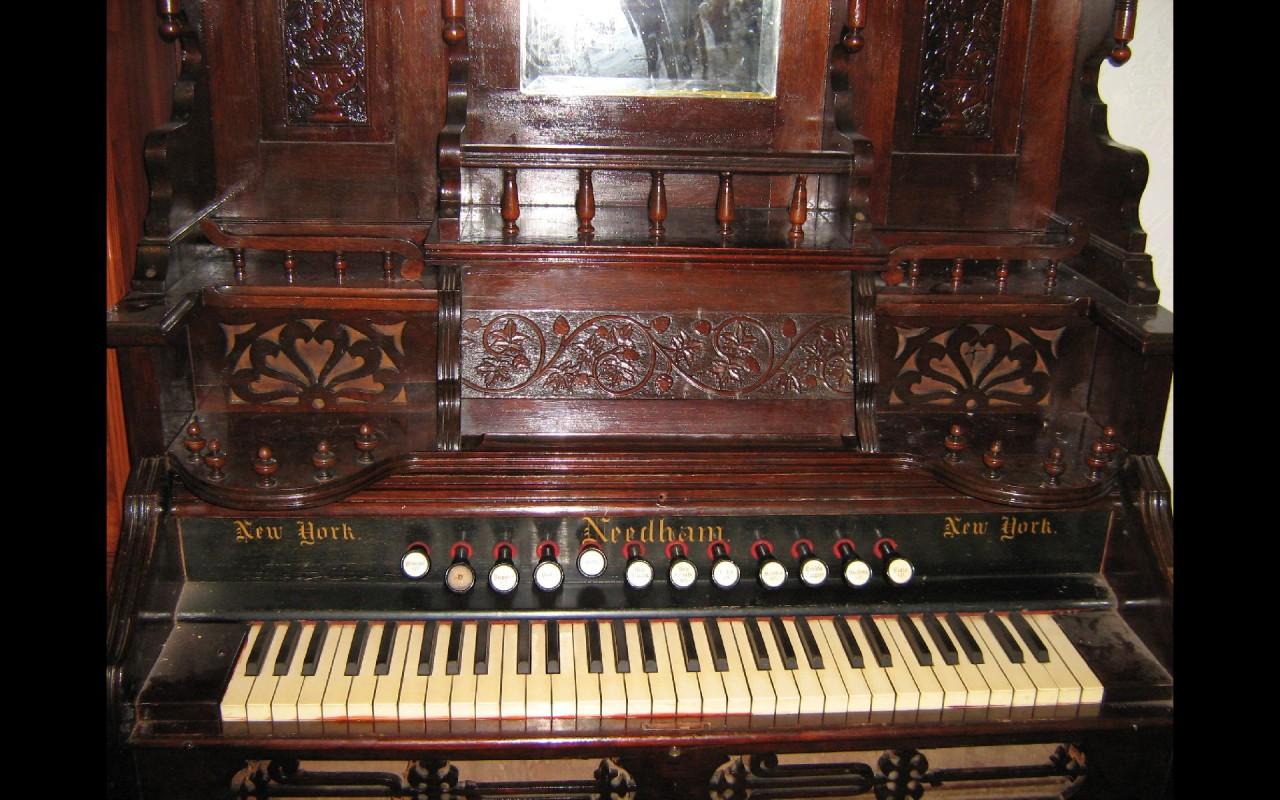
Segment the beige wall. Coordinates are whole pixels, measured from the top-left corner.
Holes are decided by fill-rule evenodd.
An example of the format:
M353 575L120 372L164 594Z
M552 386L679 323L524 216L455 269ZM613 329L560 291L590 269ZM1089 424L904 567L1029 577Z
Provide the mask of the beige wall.
M1108 121L1111 134L1117 141L1139 148L1147 154L1150 165L1150 178L1140 206L1140 220L1148 235L1148 251L1154 260L1156 281L1161 290L1161 305L1173 311L1173 0L1140 0L1131 60L1121 68L1105 65L1100 80L1100 94L1109 107ZM1171 400L1167 412L1159 459L1172 486L1173 480L1173 409Z

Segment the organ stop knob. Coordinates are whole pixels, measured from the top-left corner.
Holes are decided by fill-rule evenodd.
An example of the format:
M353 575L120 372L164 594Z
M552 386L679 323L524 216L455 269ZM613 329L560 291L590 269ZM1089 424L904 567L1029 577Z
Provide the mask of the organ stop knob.
M495 547L495 562L488 575L489 586L495 592L501 594L511 594L516 588L519 581L519 573L513 561L514 549L509 543L502 542Z
M666 548L669 561L668 581L674 588L685 589L693 585L697 577L697 567L688 557L684 545L674 541Z
M721 589L729 589L737 585L740 579L741 571L737 564L730 558L728 548L723 542L714 542L709 549L709 554L712 558L711 575L712 582Z
M475 572L470 562L471 546L463 542L458 542L452 549L453 559L444 576L445 585L447 589L457 594L465 594L472 590L475 583Z
M826 564L814 551L813 544L809 539L799 539L793 547L793 555L798 558L799 574L802 584L811 587L818 587L824 585L830 572Z
M607 564L607 557L596 541L588 539L583 541L576 563L578 571L585 577L590 578L598 577L605 571Z
M835 546L835 553L841 560L841 572L842 578L847 585L853 588L862 588L869 582L872 576L871 566L857 555L853 542L847 539L840 539Z
M912 563L898 552L893 541L888 539L881 539L876 544L874 549L880 556L884 574L891 584L899 586L905 586L914 578L914 567Z
M558 549L554 542L543 542L539 547L539 560L534 569L533 576L535 586L539 589L546 592L553 592L560 588L564 580L564 571L558 561Z
M653 565L643 556L644 550L643 545L637 542L630 542L624 548L624 553L627 557L625 569L625 582L631 589L644 589L651 585L654 575Z
M407 577L415 580L424 577L430 570L431 565L429 552L425 545L418 543L413 543L402 556L400 564L403 574Z
M766 541L758 541L752 547L752 552L757 557L758 571L757 575L759 583L765 588L771 590L780 588L785 582L788 574L785 566L774 556L772 546Z

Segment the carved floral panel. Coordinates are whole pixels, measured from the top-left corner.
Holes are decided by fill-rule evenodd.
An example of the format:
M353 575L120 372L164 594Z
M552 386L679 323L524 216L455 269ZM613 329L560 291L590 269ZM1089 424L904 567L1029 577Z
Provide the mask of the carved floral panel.
M851 320L839 317L728 314L712 317L638 313L576 312L561 314L553 311L499 312L463 316L461 341L464 396L492 396L557 398L673 398L744 397L833 399L852 397L854 377Z
M921 75L915 130L916 135L986 137L991 135L995 80L1003 18L1003 0L927 0L922 50Z
M897 344L894 356L895 376L890 383L889 405L923 405L947 410L972 411L990 407L1047 405L1050 400L1053 370L1059 361L1058 348L1064 329L1010 328L986 324L965 324L952 328L895 326Z
M368 75L366 61L366 12L364 0L285 0L283 7L283 30L286 100L286 119L288 124L365 124L369 122L368 99Z

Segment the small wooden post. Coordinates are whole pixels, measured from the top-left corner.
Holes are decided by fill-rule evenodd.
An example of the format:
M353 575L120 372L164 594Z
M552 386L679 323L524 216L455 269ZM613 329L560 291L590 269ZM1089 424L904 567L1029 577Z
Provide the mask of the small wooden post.
M717 197L716 216L722 237L730 234L735 215L732 181L732 173L728 171L720 172L719 188Z
M799 239L804 237L803 226L807 218L807 175L797 175L795 181L790 204L788 210L791 225L788 236L793 239Z
M503 168L502 172L503 178L503 188L501 202L501 217L504 222L503 230L505 234L512 235L518 233L519 229L517 222L520 212L516 172L515 168Z
M592 169L580 169L578 173L579 183L575 204L575 208L579 224L577 229L579 234L591 234L595 231L592 222L596 211L592 181Z
M663 235L668 212L664 177L664 173L660 170L651 172L651 183L648 201L648 218L650 222L650 234L656 237Z

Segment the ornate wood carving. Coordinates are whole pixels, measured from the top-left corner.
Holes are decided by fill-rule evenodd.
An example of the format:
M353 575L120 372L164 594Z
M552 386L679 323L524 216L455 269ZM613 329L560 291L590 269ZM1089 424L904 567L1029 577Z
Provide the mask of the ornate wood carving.
M496 312L466 317L462 323L462 378L465 396L609 398L613 397L680 398L752 396L774 398L848 398L853 392L853 334L847 319L809 315L732 315L717 319L632 312Z
M286 123L292 125L325 124L369 124L368 75L366 60L366 13L364 0L285 0L282 12L286 101Z
M994 325L974 323L951 328L895 326L898 339L894 365L895 373L888 401L890 406L912 405L967 412L995 407L1048 405L1050 398L1052 371L1058 360L1058 345L1065 329L1010 328Z
M455 263L443 265L439 268L439 305L438 316L439 332L437 347L437 446L440 450L457 451L461 446L461 370L459 345L461 313L461 267Z
M855 340L855 351L857 355L857 383L855 389L855 418L857 425L859 444L862 452L879 453L880 445L875 415L875 395L879 379L879 365L875 345L875 293L874 278L871 273L861 272L854 277L853 309Z
M922 48L921 77L915 134L929 136L959 136L987 138L991 135L995 80L1003 17L1003 3L999 0L928 0Z

